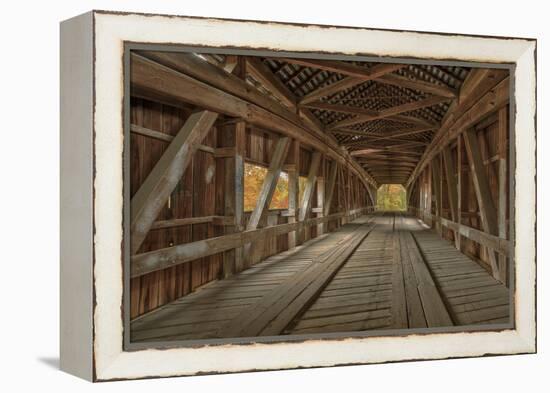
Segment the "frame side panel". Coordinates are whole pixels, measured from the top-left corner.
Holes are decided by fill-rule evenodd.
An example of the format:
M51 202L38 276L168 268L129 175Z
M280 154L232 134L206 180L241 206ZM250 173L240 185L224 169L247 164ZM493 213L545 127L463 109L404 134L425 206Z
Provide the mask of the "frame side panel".
M93 379L93 195L93 14L89 12L61 23L60 30L60 368L69 373L88 380Z

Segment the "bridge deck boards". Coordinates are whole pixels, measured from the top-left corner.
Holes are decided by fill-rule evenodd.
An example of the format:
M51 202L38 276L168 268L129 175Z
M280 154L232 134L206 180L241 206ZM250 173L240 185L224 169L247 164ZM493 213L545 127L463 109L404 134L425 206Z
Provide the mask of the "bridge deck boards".
M433 231L426 229L414 218L386 214L359 218L354 223L345 225L337 231L320 237L292 250L273 256L245 271L226 279L213 282L186 296L136 319L131 323L131 340L135 342L230 337L245 337L253 335L300 334L358 331L380 329L502 323L509 318L509 290L474 261L455 249L452 243L442 239Z

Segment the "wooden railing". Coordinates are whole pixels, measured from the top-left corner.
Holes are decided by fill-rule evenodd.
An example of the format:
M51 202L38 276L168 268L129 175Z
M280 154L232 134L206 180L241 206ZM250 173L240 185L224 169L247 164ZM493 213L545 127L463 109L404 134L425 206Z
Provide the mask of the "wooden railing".
M372 211L374 207L365 207L345 212L341 212L322 217L312 218L297 222L282 224L220 236L160 249L135 255L131 257L131 277L137 277L148 273L184 263L187 263L200 258L237 248L261 239L268 239L295 231L299 231L307 227L316 225L338 219L352 219L357 217L362 214Z
M449 229L458 233L466 238L491 249L507 257L511 255L509 240L495 236L480 230L458 223L442 217L437 217L426 211L410 206L409 209L416 212L420 219L426 222L426 218L430 220L430 223L435 223L439 222L439 224Z

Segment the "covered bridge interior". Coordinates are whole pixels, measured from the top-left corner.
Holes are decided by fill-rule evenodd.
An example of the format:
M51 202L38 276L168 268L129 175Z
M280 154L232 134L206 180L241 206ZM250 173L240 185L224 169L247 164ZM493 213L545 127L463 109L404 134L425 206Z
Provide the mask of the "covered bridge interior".
M130 53L129 168L130 221L126 231L130 243L128 304L131 342L161 342L179 340L501 324L510 323L509 176L510 172L509 127L509 70L501 68L481 68L420 62L403 63L330 60L141 50ZM406 212L376 210L377 189L386 184L401 184L406 190Z

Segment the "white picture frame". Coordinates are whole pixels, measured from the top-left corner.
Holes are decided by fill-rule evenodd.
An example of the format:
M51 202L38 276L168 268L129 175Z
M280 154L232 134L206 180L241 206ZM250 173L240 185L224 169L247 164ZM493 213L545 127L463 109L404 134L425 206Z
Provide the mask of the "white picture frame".
M61 28L61 205L61 369L91 381L98 381L312 367L509 354L532 353L536 351L536 127L536 41L531 39L488 37L342 27L303 25L162 15L129 14L93 11L63 22ZM124 78L124 56L125 42L207 47L255 48L272 51L303 52L491 63L514 64L513 80L515 105L514 128L521 138L515 138L516 166L514 176L516 190L514 194L515 262L514 328L496 331L470 332L436 332L428 334L249 344L230 344L162 349L124 350L123 288L124 278L123 224Z

